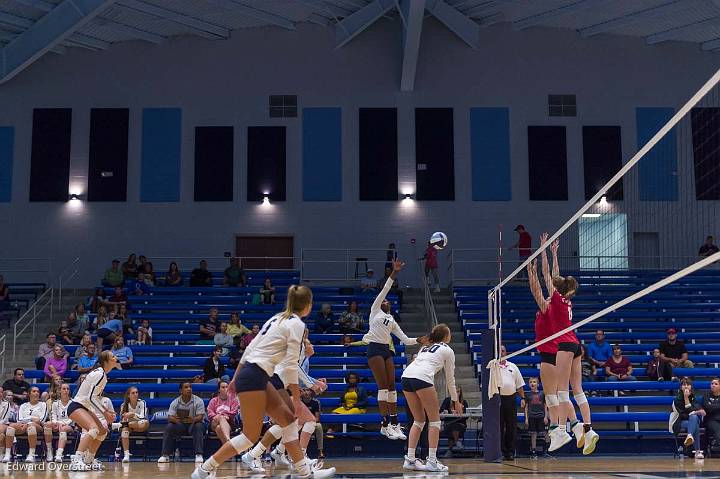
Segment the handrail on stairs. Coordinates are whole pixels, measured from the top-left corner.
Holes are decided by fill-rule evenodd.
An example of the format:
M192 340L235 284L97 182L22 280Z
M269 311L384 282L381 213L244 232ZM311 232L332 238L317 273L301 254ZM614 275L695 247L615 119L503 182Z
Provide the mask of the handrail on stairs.
M29 327L32 327L32 337L35 338L37 321L38 317L47 309L49 309L51 323L53 320L53 308L55 292L54 287L50 287L41 295L37 299L32 305L15 323L13 329L13 353L12 357L13 361L16 359L17 341L19 336L23 334ZM27 324L22 325L23 321ZM4 353L4 345L3 350Z

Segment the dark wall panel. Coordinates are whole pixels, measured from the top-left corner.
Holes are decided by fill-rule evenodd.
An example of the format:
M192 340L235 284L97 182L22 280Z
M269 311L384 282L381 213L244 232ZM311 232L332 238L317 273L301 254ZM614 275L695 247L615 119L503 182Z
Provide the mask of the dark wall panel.
M68 200L69 192L69 172L71 145L72 109L33 109L33 124L31 156L30 192L29 201L47 202L52 201L63 202Z
M622 167L621 127L617 126L583 126L583 153L585 194L586 200L591 199ZM608 200L615 201L623 200L623 181L621 180L608 191L606 195Z
M266 193L271 201L286 201L286 128L282 126L276 126L266 127L248 127L248 156L247 201L260 201Z
M398 149L397 126L397 110L393 108L360 108L359 113L359 197L361 201L395 201L399 198L398 185Z
M529 199L535 201L568 201L566 130L564 126L528 126L529 193Z
M91 110L88 183L88 201L126 201L127 196L128 129L129 125L129 109L96 108Z
M416 200L451 201L455 199L454 190L454 145L453 108L417 108L415 112L416 180Z
M195 160L194 201L233 201L233 174L234 128L229 126L218 126L214 127L195 127Z
M693 108L691 114L695 183L696 200L720 200L720 108Z

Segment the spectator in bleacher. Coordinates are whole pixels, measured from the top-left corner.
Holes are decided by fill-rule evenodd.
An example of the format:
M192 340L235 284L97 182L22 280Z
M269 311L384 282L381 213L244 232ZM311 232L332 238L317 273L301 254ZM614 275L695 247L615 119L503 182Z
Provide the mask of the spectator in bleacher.
M388 248L386 252L386 262L384 266L385 269L389 269L388 268L392 269L392 262L396 260L397 260L398 257L395 243L389 243Z
M162 454L157 463L166 463L170 461L169 456L176 450L176 441L185 435L193 436L193 442L196 464L203 463L203 451L205 431L204 423L206 415L205 407L202 399L193 394L191 382L183 382L180 386L181 395L172 402L168 410L168 424L163 435Z
M252 325L251 332L247 334L245 334L242 338L242 340L244 348L247 348L259 333L260 329L260 325L256 323Z
M99 306L105 304L108 299L104 292L104 288L96 288L94 294L88 298L87 303L87 308L93 313L97 313Z
M525 408L524 412L525 418L525 425L530 435L531 443L531 458L536 459L538 454L537 443L537 438L538 434L545 434L544 444L548 445L547 427L549 424L549 417L545 402L545 393L538 391L539 381L537 377L530 377L528 381L530 390L526 395Z
M68 365L67 360L67 353L61 345L57 344L54 347L54 352L53 356L44 362L45 381L50 382L57 377L62 378L67 370Z
M145 295L150 293L150 286L145 280L145 275L142 273L138 273L137 277L132 287L132 294L137 295Z
M344 334L360 333L364 332L364 323L362 314L358 311L358 305L357 301L351 301L348 306L347 310L342 313L338 322L340 328L340 332Z
M145 267L148 261L146 256L144 255L139 255L138 260L137 270L138 274L143 273L144 275L145 271Z
M365 389L359 385L359 376L353 372L349 372L346 377L346 389L340 398L340 407L333 410L333 413L340 414L364 414L367 412L368 400L368 395Z
M78 372L82 375L86 374L94 368L96 363L98 359L96 352L96 343L90 342L85 348L85 354L78 359L76 365Z
M126 369L132 366L134 359L132 350L124 344L124 340L122 335L117 335L117 337L115 338L113 346L111 350L117 359L116 368L120 370Z
M127 295L123 291L123 287L115 287L113 296L109 297L105 302L105 303L113 305L118 304L126 304L128 300Z
M239 402L236 395L229 393L228 381L218 381L218 389L216 393L209 403L207 409L208 420L210 421L210 429L216 433L222 445L230 440L231 432L238 427L236 419L239 409Z
M87 351L87 345L91 343L92 339L90 333L85 333L79 342L78 346L75 350L74 356L76 363Z
M130 254L126 262L122 264L121 270L122 268L123 278L126 280L131 280L137 278L138 268L136 260L136 254Z
M165 286L182 286L183 280L181 273L176 262L174 261L170 263L168 271L165 277Z
M613 354L611 346L605 339L605 334L603 330L597 330L595 334L595 340L588 345L587 346L587 354L591 362L597 367L603 367Z
M677 332L675 328L667 328L667 340L660 343L659 347L662 360L670 363L673 368L679 367L682 368L694 368L694 363L688 359L688 352L683 340L677 340Z
M86 313L84 304L77 304L74 309L75 310L69 314L67 321L67 325L70 329L72 336L79 339L85 334L85 332L90 330L90 316ZM98 314L105 314L106 308L103 304L98 309Z
M61 392L61 388L64 383L63 378L59 376L56 376L49 381L49 385L48 389L41 394L41 401L53 401L57 400L60 396ZM50 406L50 404L47 405Z
M367 270L365 277L361 279L361 294L375 294L378 286L377 280L374 276L374 269L371 268Z
M214 344L214 337L219 328L218 310L217 307L210 307L208 318L201 320L199 327L200 339L199 344Z
M516 249L518 250L519 265L525 262L532 252L532 237L522 224L518 224L514 230L519 236L518 241L507 249L511 250ZM525 277L526 273L524 267L518 277Z
M104 341L112 345L118 336L122 337L123 324L121 320L115 319L109 319L103 324L98 324L98 327L96 331L97 337L97 351L102 352Z
M501 449L505 460L513 460L516 447L517 413L517 404L516 399L518 395L521 399L521 408L524 408L524 388L525 382L517 366L511 362L506 360L499 363L503 381L500 390L500 415ZM502 345L500 353L502 357L507 355L506 346Z
M720 250L714 243L714 237L710 235L711 236L707 236L705 243L701 246L699 250L698 255L702 257L707 257L712 255L716 253Z
M276 290L272 283L270 278L265 278L263 286L260 289L260 294L262 298L262 304L275 304L275 292Z
M353 337L348 334L343 334L340 341L340 345L343 346L350 346L353 342Z
M119 260L113 258L111 267L105 270L104 276L102 282L103 286L110 287L121 286L123 282L123 275L119 268Z
M208 287L212 286L212 277L211 273L207 270L207 263L205 260L201 260L198 268L193 269L191 273L190 282L190 287Z
M234 370L239 366L240 360L245 350L245 346L243 343L243 336L239 335L233 337L233 348L229 355L228 364L228 368Z
M335 326L335 322L334 315L332 312L331 305L327 303L322 303L321 310L317 313L315 321L315 333L325 333L332 332Z
M646 368L646 373L651 380L663 381L673 379L673 372L671 363L668 361L664 361L661 357L661 353L659 348L654 348L652 356Z
M230 258L230 266L224 270L224 285L231 287L242 287L246 286L246 280L245 273L241 266L238 258Z
M123 334L134 336L135 332L132 323L132 318L131 318L126 304L120 304L118 310L117 316L115 317L123 322Z
M587 351L584 345L580 343L581 355L581 370L582 382L595 382L596 380L597 371L596 367L593 362L589 359L587 355ZM593 395L594 391L589 394Z
M149 429L148 412L145 401L139 398L139 391L137 387L131 386L126 390L123 402L120 407L121 433L122 446L124 451L124 456L121 462L126 463L130 461L129 439L131 432L140 433L147 431Z
M51 332L46 334L46 341L39 345L37 356L35 359L35 363L37 370L44 370L46 361L54 357L55 346L58 345L56 340L57 338L55 334ZM69 355L63 346L60 345L64 357L66 360Z
M225 367L221 358L223 347L221 346L215 346L212 355L205 362L203 373L203 378L206 383L213 384L217 384L220 380L229 382L230 378L225 372Z
M710 392L702 396L701 405L706 414L704 418L703 423L710 440L709 442L711 449L720 445L720 378L715 377L710 381Z
M684 430L688 432L685 440L684 445L688 452L693 451L696 459L703 459L702 447L701 449L700 425L702 418L706 413L697 401L691 379L684 376L681 381L679 390L672 404L672 411L669 422L671 431L676 435L680 434ZM697 444L697 450L690 448L695 444Z
M152 262L146 262L143 267L142 272L144 275L144 279L146 283L150 286L154 286L156 282L156 276Z
M150 323L148 319L143 319L140 326L138 327L137 334L137 343L143 345L152 345L152 329Z
M61 326L58 330L57 336L57 340L59 344L66 345L70 345L74 344L74 340L69 329L65 326Z
M5 392L11 392L15 402L19 405L27 401L30 384L24 380L24 368L16 368L13 373L13 378L7 380L3 383L2 387Z
M444 421L443 435L448 439L448 449L451 451L464 451L463 439L467 428L467 418L446 418ZM440 412L446 414L452 414L453 410L451 398L447 396L440 407ZM458 397L458 401L462 406L463 411L467 411L468 404L463 395L462 388L460 385L456 385Z
M233 337L241 336L250 332L250 330L245 326L241 324L240 320L240 316L238 312L232 312L230 316L230 324L228 325L227 332Z
M630 361L622 355L622 350L619 344L612 345L612 355L605 364L605 373L608 381L636 381L636 378L632 375L633 367Z
M219 327L219 331L215 333L214 340L214 344L222 348L221 356L225 356L229 355L230 351L233 346L233 337L228 332L228 326L226 322L221 322Z
M440 292L440 286L438 270L438 251L428 240L428 243L423 257L422 258L425 262L424 270L425 280L430 287L429 279L431 273L435 284L434 292Z

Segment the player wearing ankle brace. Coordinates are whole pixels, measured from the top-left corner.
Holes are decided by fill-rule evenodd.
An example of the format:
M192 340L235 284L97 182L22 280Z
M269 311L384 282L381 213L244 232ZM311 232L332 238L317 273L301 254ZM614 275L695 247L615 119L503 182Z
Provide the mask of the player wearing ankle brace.
M60 388L60 398L51 402L50 413L50 420L44 424L44 428L46 448L46 461L62 462L64 450L68 439L68 434L74 432L73 422L68 416L67 411L71 401L70 392L70 388L68 384L63 384ZM58 437L57 450L53 459L53 450L52 446L53 432L58 432Z
M29 401L20 405L17 415L17 422L11 423L8 427L6 433L5 445L6 457L9 461L9 454L12 448L15 435L28 435L29 451L25 462L35 462L35 452L37 444L37 437L43 430L43 425L48 414L47 403L40 401L40 392L38 386L32 386L29 391Z

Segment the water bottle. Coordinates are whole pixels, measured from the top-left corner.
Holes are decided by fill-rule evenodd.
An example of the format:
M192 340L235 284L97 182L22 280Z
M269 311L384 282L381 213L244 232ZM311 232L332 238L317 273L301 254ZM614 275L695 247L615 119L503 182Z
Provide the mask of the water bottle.
M174 456L174 461L177 462L175 463L180 462L180 450L178 447L175 451Z

